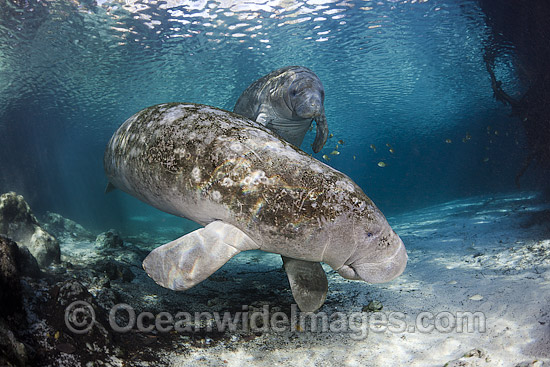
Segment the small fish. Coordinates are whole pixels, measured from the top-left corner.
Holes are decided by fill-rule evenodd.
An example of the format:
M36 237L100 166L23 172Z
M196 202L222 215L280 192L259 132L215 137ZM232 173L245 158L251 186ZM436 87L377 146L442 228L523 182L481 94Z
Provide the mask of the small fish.
M391 148L390 147L389 152L393 154L394 152L393 148Z
M379 163L378 161L378 166L381 167L386 167L386 163L382 161L380 161Z
M341 153L339 151L335 150L334 150L329 154L334 155L338 155Z
M389 148L391 148L391 145L388 143L386 143L386 146Z
M494 133L495 135L499 135L498 130L495 130Z
M338 139L338 144L343 145L346 143L341 139L339 141Z
M356 160L356 156L354 154L353 156L353 160Z
M489 158L487 157L483 159L484 164L485 163L489 161Z
M338 143L335 147L336 151L339 147Z
M56 331L54 335L54 337L56 340L59 339L60 335L61 335L60 332L61 331Z
M462 138L462 142L465 143L466 143L467 139L466 138Z
M452 143L452 140L451 139L447 139L446 138L445 143L450 144Z
M376 148L374 144L371 144L370 147L374 152L376 152Z
M330 132L329 138L333 138L334 135L331 133Z
M469 132L467 132L466 135L466 140L470 140L471 138L471 136Z
M328 161L329 160L331 159L325 154L321 157L324 159Z

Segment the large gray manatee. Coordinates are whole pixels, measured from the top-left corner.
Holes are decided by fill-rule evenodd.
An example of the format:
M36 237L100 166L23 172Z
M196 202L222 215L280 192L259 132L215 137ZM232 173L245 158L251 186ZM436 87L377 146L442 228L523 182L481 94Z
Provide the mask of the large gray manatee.
M297 147L301 145L308 130L313 120L316 120L316 137L312 146L314 153L320 152L328 137L328 127L324 109L324 89L322 83L315 73L309 69L301 66L289 66L276 70L253 82L240 96L233 111L260 123L272 130Z
M186 103L169 103L146 108L128 119L114 134L105 150L104 165L110 184L165 212L190 219L204 226L152 251L143 262L144 269L159 285L175 290L186 290L203 281L239 252L254 249L280 254L288 258L313 262L325 262L345 278L377 283L392 280L403 272L407 259L406 248L376 206L349 177L317 160L280 138L262 125L239 115L209 106Z

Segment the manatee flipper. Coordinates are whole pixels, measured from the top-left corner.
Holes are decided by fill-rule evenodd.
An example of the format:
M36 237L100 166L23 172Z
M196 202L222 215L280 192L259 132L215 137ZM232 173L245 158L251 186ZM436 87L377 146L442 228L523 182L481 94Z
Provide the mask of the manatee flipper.
M259 113L255 121L262 124L262 125L267 126L269 119L267 114L263 112L262 112L260 113Z
M328 125L324 111L323 113L315 118L316 124L316 136L314 141L312 145L312 148L315 153L318 153L322 148L326 142L328 137Z
M259 246L243 232L235 226L219 221L215 221L200 229L196 230L173 241L157 248L148 255L143 262L143 267L149 276L159 285L174 290L187 290L206 279L239 252L259 248Z
M283 265L288 277L293 296L298 306L302 312L314 312L324 304L328 289L328 281L324 270L319 262L312 262L294 259L282 256L283 261Z
M110 182L109 181L105 189L104 193L106 194L112 191L116 190L116 187Z

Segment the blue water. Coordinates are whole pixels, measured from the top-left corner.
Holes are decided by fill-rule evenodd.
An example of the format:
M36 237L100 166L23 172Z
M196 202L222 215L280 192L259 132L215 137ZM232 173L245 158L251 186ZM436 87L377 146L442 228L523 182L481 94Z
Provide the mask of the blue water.
M302 65L316 71L326 90L325 108L330 131L334 136L315 157L329 156L328 164L352 177L387 215L468 196L517 190L513 182L525 155L525 140L519 120L509 116L510 110L493 99L490 81L482 56L491 32L476 1L445 0L413 1L212 1L80 1L4 1L0 2L0 193L12 190L24 195L35 212L56 211L96 231L114 227L124 231L153 230L158 223L192 226L149 207L121 192L104 195L103 151L110 136L125 119L144 107L163 102L188 101L232 109L241 92L253 81L275 69L289 65ZM516 96L525 89L517 80L513 61L514 47L502 48L495 70L510 94ZM524 190L537 186L528 171L522 182ZM310 153L315 131L308 133L302 148ZM329 155L341 138L340 155Z

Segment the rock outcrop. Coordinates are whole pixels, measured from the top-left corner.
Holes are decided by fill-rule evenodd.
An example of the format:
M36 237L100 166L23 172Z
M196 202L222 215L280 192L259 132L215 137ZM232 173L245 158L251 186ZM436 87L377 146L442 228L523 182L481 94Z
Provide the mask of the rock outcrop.
M113 249L122 248L124 244L122 239L119 233L115 229L111 229L106 232L104 232L98 235L95 241L96 247L104 249Z
M2 314L10 314L21 309L22 308L21 293L20 276L17 264L17 256L18 248L16 243L5 237L0 236L0 306L2 310Z
M58 213L46 212L46 215L41 218L42 226L45 230L54 235L58 239L62 240L67 239L88 239L92 240L95 236L81 225L70 219L64 217Z
M3 234L16 241L19 246L26 247L36 259L40 267L46 267L53 263L60 263L60 247L57 239L40 227L39 223L26 202L22 196L18 195L14 192L9 192L0 196L0 234Z
M19 327L23 328L25 312L23 306L22 288L21 286L19 269L22 265L17 263L19 249L16 243L5 237L0 236L0 366L23 366L27 365L28 359L28 353L27 349L23 343L19 341L14 331Z

